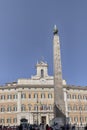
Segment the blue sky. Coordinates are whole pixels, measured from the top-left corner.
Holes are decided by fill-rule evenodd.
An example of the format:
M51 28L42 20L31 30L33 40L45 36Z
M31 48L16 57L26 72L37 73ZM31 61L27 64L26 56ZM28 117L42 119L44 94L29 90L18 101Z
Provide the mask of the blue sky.
M54 0L56 1L48 0L49 1L45 0L44 1L40 0L34 1L36 0L2 0L4 1L0 1L0 85L2 85L8 82L18 81L16 80L19 78L29 78L36 73L35 66L35 65L41 58L43 55L45 62L46 60L49 66L49 75L53 75L53 48L52 44L53 40L53 28L55 24L57 25L59 32L61 47L61 53L62 67L63 77L67 82L68 84L75 85L87 86L87 1L85 0L84 1L80 0L71 0L73 1L68 0L64 1L65 0Z

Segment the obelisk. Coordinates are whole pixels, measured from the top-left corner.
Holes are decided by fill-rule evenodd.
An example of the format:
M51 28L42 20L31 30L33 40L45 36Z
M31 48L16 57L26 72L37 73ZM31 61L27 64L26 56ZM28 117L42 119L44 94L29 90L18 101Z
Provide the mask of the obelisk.
M63 82L62 77L62 72L61 61L60 46L60 42L58 33L58 29L57 29L56 25L54 26L53 35L54 35L53 40L53 55L54 69L54 116L57 117L65 117L65 109L64 96L63 89L63 85L62 80Z

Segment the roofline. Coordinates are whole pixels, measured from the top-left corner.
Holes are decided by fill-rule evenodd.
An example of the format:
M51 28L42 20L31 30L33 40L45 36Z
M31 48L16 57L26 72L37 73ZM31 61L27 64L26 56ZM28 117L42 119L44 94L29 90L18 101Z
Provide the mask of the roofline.
M24 88L54 88L54 85L52 84L53 85L49 84L38 84L34 85L28 84L15 84L17 85L6 86L8 85L2 86L0 86L0 89L11 89ZM77 90L75 89L82 90L87 90L87 86L82 86L68 85L63 85L63 88L66 88L68 90L73 89Z
M23 85L19 85L7 86L0 86L0 89L11 89L24 88L54 88L54 85L48 85L50 84L46 85L29 85L21 84Z
M69 90L70 89L74 89L83 90L87 90L87 86L81 86L69 85L64 85L63 88L65 88Z

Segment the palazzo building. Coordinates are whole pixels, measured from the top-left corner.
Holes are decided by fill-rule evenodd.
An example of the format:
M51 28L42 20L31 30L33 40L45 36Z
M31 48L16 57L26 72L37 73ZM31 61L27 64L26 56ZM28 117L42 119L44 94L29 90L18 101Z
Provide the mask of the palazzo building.
M87 87L81 86L67 85L66 81L62 79L61 62L60 49L58 46L57 50L54 46L54 52L58 51L59 62L55 65L54 66L55 71L56 69L55 67L59 66L59 70L56 76L59 76L59 80L61 77L61 81L62 89L57 88L59 89L56 90L55 85L54 87L55 76L49 76L48 71L48 65L46 62L42 61L38 62L36 65L36 75L35 75L28 79L18 79L17 82L8 83L3 86L0 86L0 125L18 125L20 124L20 120L24 118L28 120L28 123L32 124L35 123L39 124L42 123L48 123L49 125L50 121L54 118L54 104L58 97L58 101L56 101L57 106L62 112L64 109L65 116L67 117L68 121L70 124L85 125L87 122ZM57 31L54 31L54 37L53 44L54 44L59 40L59 36ZM60 94L60 95L62 99L60 100L58 95ZM54 55L54 62L56 60L55 57L55 52ZM61 83L58 81L58 82L56 81L57 84ZM62 94L64 95L61 96L61 93ZM61 71L61 76L60 74ZM57 77L56 78L57 81Z

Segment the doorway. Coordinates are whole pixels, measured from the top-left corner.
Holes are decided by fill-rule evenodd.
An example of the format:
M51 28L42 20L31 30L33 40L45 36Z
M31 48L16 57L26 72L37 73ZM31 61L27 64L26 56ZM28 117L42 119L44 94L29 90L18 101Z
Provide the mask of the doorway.
M42 116L41 118L41 122L42 124L46 124L46 116Z

